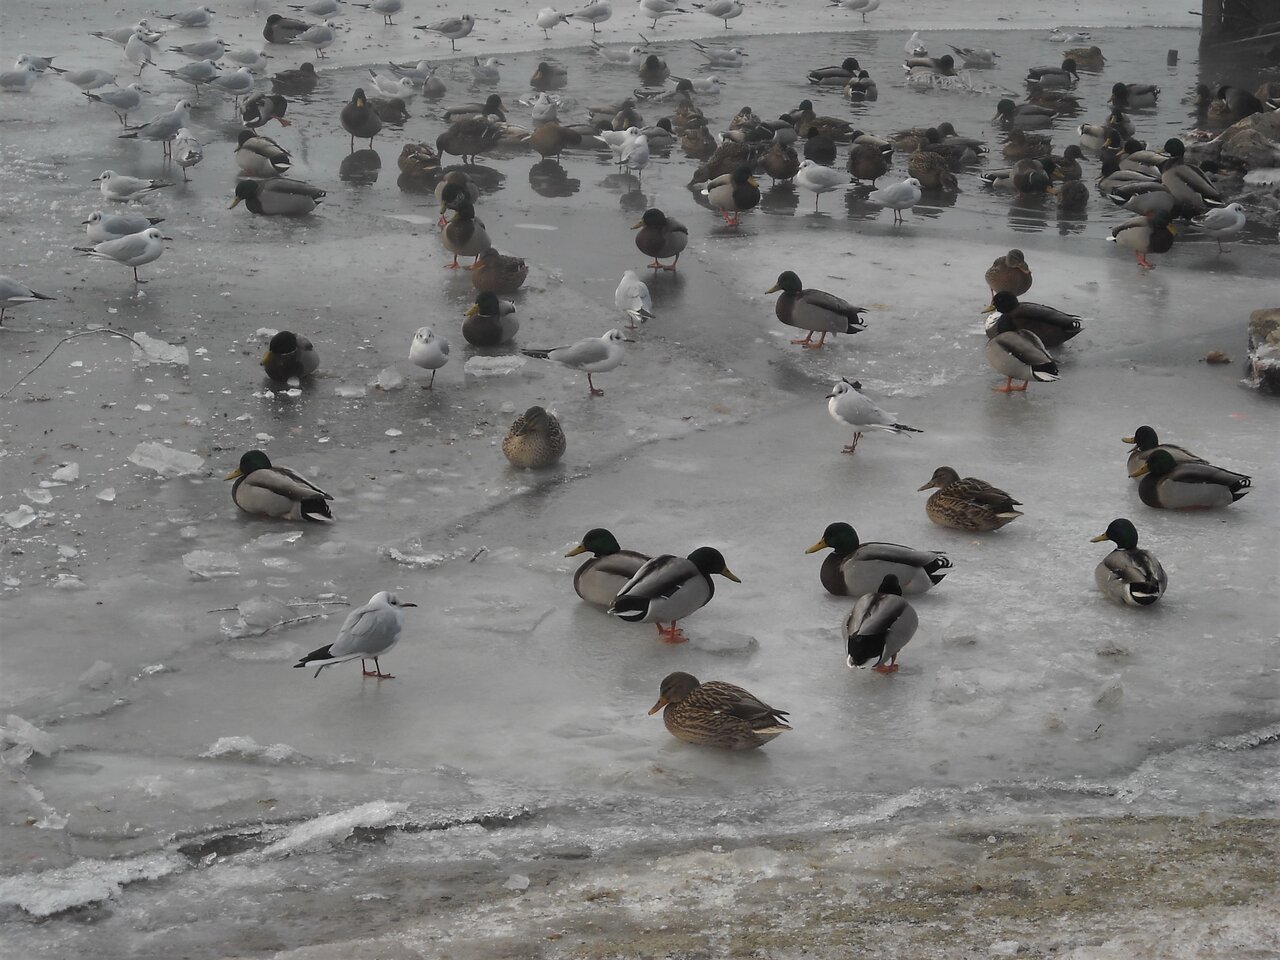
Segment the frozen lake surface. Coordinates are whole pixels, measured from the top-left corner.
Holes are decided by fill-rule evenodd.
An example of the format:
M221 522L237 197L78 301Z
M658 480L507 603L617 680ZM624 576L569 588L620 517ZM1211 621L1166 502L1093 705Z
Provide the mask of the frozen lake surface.
M1241 386L1239 366L1200 362L1214 348L1241 359L1248 310L1274 304L1277 238L1253 228L1223 256L1206 236L1186 235L1146 274L1102 238L1127 215L1094 193L1086 219L987 190L970 170L954 196L928 195L898 228L858 188L813 199L781 184L732 231L686 185L694 165L678 152L657 158L639 183L590 150L568 154L557 169L520 152L482 157L493 175L477 209L499 248L529 260L517 347L554 346L621 325L612 296L623 270L643 267L628 227L655 204L691 227L679 274L651 280L656 312L593 400L581 374L532 359L496 376L467 373L468 348L459 323L474 294L467 274L446 272L433 196L402 189L394 163L403 142L436 140L440 106L484 97L459 58L442 68L450 92L377 139L377 179L353 176L337 113L365 72L335 66L274 135L299 159L294 174L329 191L315 217L287 222L231 210L235 123L229 102L205 94L192 119L208 146L191 178L138 204L174 238L137 296L123 269L72 258L102 170L172 178L157 145L115 139L114 119L54 79L3 102L4 269L59 299L20 309L0 332L0 390L19 379L64 336L99 323L187 348L185 362L142 364L124 339L76 338L2 402L3 717L6 734L0 921L15 957L250 956L364 938L472 899L424 939L483 939L548 861L617 876L668 851L693 852L661 876L629 874L625 903L636 924L654 926L717 852L818 834L850 836L882 855L881 837L917 829L922 863L951 849L947 830L1051 818L1238 817L1223 832L1247 844L1251 818L1274 818L1280 789L1276 574L1280 505L1275 402ZM898 32L748 38L750 66L725 72L725 94L699 102L717 130L744 104L772 117L804 98L877 134L943 120L1000 146L989 119L1001 91L1019 92L1026 67L1061 57L1042 32L924 31L935 55L952 43L1002 51L999 68L971 74L982 93L909 91L901 83ZM913 600L922 624L892 678L847 670L838 628L852 601L826 595L806 548L839 519L867 538L947 550L956 567L941 586ZM674 647L577 601L566 551L592 526L608 526L629 549L682 554L711 543L740 578L684 624L692 642ZM983 269L1013 245L1024 250L1036 276L1029 298L1085 317L1085 331L1060 352L1063 380L1002 396L982 354ZM1157 144L1194 126L1186 93L1238 79L1197 63L1191 30L1094 30L1109 66L1079 83L1085 109L1053 130L1059 152L1081 121L1101 122L1115 80L1160 83L1160 108L1134 114L1138 136ZM717 755L675 743L648 710L664 674L677 669L741 684L791 714L795 731L753 755ZM1125 472L1125 436L1141 423L1254 480L1251 495L1227 510L1187 515L1145 508ZM366 598L383 588L415 601L383 684L338 666L316 678L291 664L333 638L346 608L284 604ZM332 527L257 521L237 511L220 477L256 446L336 495ZM917 489L943 462L1011 491L1027 515L997 534L972 537L932 525ZM867 331L811 352L792 347L765 291L784 270L869 308ZM1170 573L1169 594L1152 610L1117 608L1095 591L1092 569L1108 548L1088 538L1127 515ZM543 474L509 469L498 447L512 419L534 402L555 410L569 438L564 463ZM923 435L867 437L852 458L823 398L846 375ZM263 379L257 358L277 328L308 334L321 354L321 374L294 396ZM881 82L878 102L856 106L805 84L804 71L851 54ZM625 96L636 75L566 47L573 107ZM406 352L422 323L453 340L453 357L427 393ZM728 874L803 885L804 864L777 852L734 854ZM498 88L520 124L537 52L505 53ZM205 458L193 475L165 479L130 460L148 442ZM182 86L156 75L145 118L183 94ZM1262 949L1271 925L1241 917L1240 949ZM693 49L659 45L676 74L698 69ZM434 957L419 931L385 955ZM395 390L369 385L390 367L405 379ZM88 47L84 61L114 65L119 53ZM1038 857L1034 828L1017 836Z

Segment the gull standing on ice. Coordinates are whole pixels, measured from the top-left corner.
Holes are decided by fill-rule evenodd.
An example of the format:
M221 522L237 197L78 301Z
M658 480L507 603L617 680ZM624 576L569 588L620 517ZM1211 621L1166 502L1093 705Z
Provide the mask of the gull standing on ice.
M83 93L90 101L107 105L115 112L122 124L127 126L128 113L139 106L144 93L150 93L136 83L131 83L126 87L97 94L84 91Z
M631 139L622 150L620 157L621 163L630 170L636 171L642 181L643 169L649 165L651 158L647 135L639 134Z
M223 59L233 62L238 66L244 66L253 69L266 68L266 59L271 59L270 55L264 50L255 50L247 48L243 50L228 50Z
M605 372L615 369L622 361L625 351L624 343L631 342L617 329L612 329L599 338L587 338L570 345L540 350L522 350L525 355L539 359L548 359L574 369L585 370L588 374L589 391L592 396L602 396L604 391L594 387L592 375L598 372Z
M369 3L359 3L353 2L352 5L364 8L382 16L385 25L394 25L393 16L403 11L403 0L373 0Z
M86 93L115 82L117 77L108 71L97 69L86 69L82 70L69 70L61 74L61 79L66 80Z
M6 275L0 275L0 322L3 322L5 311L14 307L39 300L54 300L55 298L39 293L28 286Z
M914 177L873 191L868 195L869 199L893 210L895 223L903 222L902 211L913 207L921 198L920 182Z
M1203 230L1217 242L1219 253L1223 252L1222 244L1224 240L1231 240L1244 229L1247 219L1241 203L1233 203L1228 206L1214 209L1195 221Z
M303 5L290 5L290 9L306 13L311 16L320 17L327 17L340 12L340 0L313 0L313 2Z
M161 72L192 85L195 89L197 101L198 101L200 88L219 75L217 64L212 60L200 60L190 62L172 70L161 68Z
M137 233L164 222L164 218L155 218L130 214L105 214L100 211L95 211L81 224L86 226L86 231L89 241L94 244Z
M544 38L549 39L549 29L556 27L561 23L566 23L570 20L568 16L560 13L552 7L544 7L539 10L535 19L535 24L544 31Z
M598 25L610 19L613 11L610 3L605 0L598 0L570 13L569 17L592 24L593 33L600 33Z
M184 182L188 181L187 169L196 165L203 159L203 144L195 138L189 128L183 127L178 132L173 143L172 153L174 161L182 168Z
M144 124L129 128L127 133L118 135L118 138L132 138L149 140L163 143L163 156L171 156L171 143L180 129L189 125L189 112L192 106L190 102L184 99L178 102L172 111L158 116Z
M209 86L214 87L233 97L238 104L239 99L252 92L255 80L253 73L247 67L242 67L232 73L224 74L209 81Z
M448 340L435 334L430 327L424 326L418 329L411 344L409 355L411 362L420 367L431 371L431 379L422 389L432 389L436 372L448 362L450 349Z
M744 5L736 0L713 0L713 2L701 6L701 11L705 14L717 19L723 19L725 28L729 28L729 20L741 16L744 11Z
M626 270L615 292L615 306L628 317L632 329L639 322L654 318L652 310L652 300L649 289L633 270Z
M136 75L140 76L145 66L153 63L153 48L145 39L141 31L135 31L126 43L124 48L126 57L130 62L138 64L138 71Z
M818 210L818 204L821 194L839 189L850 182L848 174L806 159L801 164L793 180L796 185L815 194L815 214Z
M227 49L225 42L220 38L215 38L208 40L198 41L169 48L171 52L175 52L193 60L212 60L216 61L222 58Z
M122 202L126 202L136 199L146 193L171 186L168 182L143 179L117 174L107 169L91 182L100 182L100 190L105 199Z
M315 50L317 58L325 58L324 49L333 44L336 36L333 21L328 21L324 24L312 26L293 38L289 43L296 44L311 45Z
M334 643L321 647L307 655L296 664L294 668L317 666L315 677L326 667L359 658L362 665L362 674L381 680L395 678L390 674L382 674L378 658L393 648L399 640L403 623L402 608L417 607L416 603L400 600L393 592L379 591L364 605L352 611L344 622ZM374 659L375 671L368 671L364 662L368 659Z
M181 27L193 28L206 27L210 24L214 11L206 6L198 6L191 10L178 13L157 15L162 19L166 19Z
M163 33L151 30L147 20L141 19L135 25L111 29L111 30L90 32L90 36L109 41L123 48L135 32L141 32L143 40L149 44L155 44L163 37Z
M0 88L7 92L16 93L26 93L30 91L39 75L39 71L34 64L29 63L12 70L0 73Z
M918 433L924 431L896 422L894 415L884 411L861 392L861 383L842 378L827 396L829 414L834 420L854 427L856 432L850 444L841 449L844 453L853 454L864 430L878 430L899 434L910 432Z
M112 240L103 241L90 248L78 247L73 248L91 258L116 262L133 269L135 283L145 283L137 276L137 267L156 261L164 251L164 241L173 239L164 236L159 229L153 227L139 233Z
M476 22L474 16L468 13L461 16L448 18L424 25L414 26L415 30L424 30L438 34L450 41L452 51L456 52L456 41L470 35Z
M639 0L639 12L642 17L653 20L653 27L657 28L658 20L664 17L687 13L688 11L678 7L678 0Z

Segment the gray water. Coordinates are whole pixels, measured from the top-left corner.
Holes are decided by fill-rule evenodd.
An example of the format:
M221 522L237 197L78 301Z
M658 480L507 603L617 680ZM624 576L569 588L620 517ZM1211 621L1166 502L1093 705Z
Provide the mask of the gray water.
M274 135L329 194L316 216L288 223L230 210L235 125L229 102L204 97L193 121L211 143L191 179L140 204L174 239L137 296L124 269L71 258L101 170L171 177L156 145L115 139L114 119L47 79L29 97L4 99L5 264L58 301L5 320L0 388L16 381L65 335L99 323L187 347L187 365L137 364L126 341L87 336L67 343L4 402L3 513L32 502L40 519L6 534L3 705L57 739L53 757L5 755L5 934L23 956L245 955L328 939L391 916L422 891L462 892L503 880L528 858L586 850L599 859L646 847L986 815L1275 814L1277 422L1272 401L1241 387L1240 368L1198 362L1212 348L1240 357L1246 312L1264 303L1278 262L1276 239L1254 228L1226 255L1192 232L1148 274L1102 239L1126 215L1095 194L1086 220L1061 219L1052 205L989 193L970 172L956 197L929 197L897 228L856 189L813 201L779 185L735 232L700 205L679 150L634 180L591 151L565 155L562 197L539 194L528 154L484 157L501 182L478 206L498 247L530 260L518 346L552 346L621 325L611 297L623 270L643 266L628 226L654 204L691 226L679 274L651 279L656 313L593 400L581 375L533 359L495 376L469 374L459 324L473 293L467 275L445 271L432 197L400 189L394 161L403 141L433 141L445 125L419 100L404 131L383 130L376 182L343 179L348 147L336 115L362 74L336 70ZM931 34L935 54L948 42L1012 50L998 69L970 75L982 93L910 91L899 85L900 36L750 37L750 66L723 72L727 92L702 104L717 129L745 104L771 116L804 98L877 134L949 118L963 134L990 138L994 99L1062 48L1022 33ZM956 570L916 605L921 628L893 678L847 671L837 630L850 603L823 593L809 546L832 520L851 521L864 537L948 550ZM591 526L608 526L626 546L658 554L715 544L740 578L684 624L692 642L675 648L578 602L564 552ZM1086 316L1085 332L1062 351L1063 380L1004 397L982 356L983 268L1013 243L1025 250L1037 278L1028 298ZM361 602L382 588L416 601L382 684L338 667L315 678L291 663L332 638L345 611L254 636L230 608L258 597ZM756 755L727 757L677 745L646 711L673 669L742 684L792 714L795 730ZM1053 131L1060 150L1081 120L1101 121L1115 79L1161 83L1160 109L1134 115L1139 135L1157 144L1193 124L1182 95L1220 68L1200 70L1187 30L1096 31L1110 64L1079 84L1087 109ZM1141 423L1254 480L1253 493L1226 511L1183 515L1146 509L1124 472L1124 436ZM335 493L333 527L264 522L239 514L219 478L256 446ZM869 307L869 330L817 353L792 348L765 291L781 269ZM1118 609L1095 592L1091 571L1107 547L1087 542L1115 516L1130 516L1170 573L1170 593L1152 610ZM974 538L931 525L916 489L941 462L1010 490L1028 514L996 535ZM564 463L541 475L509 469L497 448L512 418L532 402L555 409L570 440ZM826 415L824 395L835 378L850 375L922 436L868 436L854 458L839 454L848 432ZM317 342L323 373L294 397L264 381L256 359L271 329L297 329ZM804 84L803 70L852 54L880 80L880 101L856 107ZM624 97L636 76L576 50L561 53L578 103ZM127 461L141 441L165 442L207 458L198 475L164 481ZM429 393L406 358L411 333L424 322L453 340L453 356ZM502 93L513 113L540 55L504 54ZM233 557L230 576L193 578L197 550ZM442 105L484 97L456 64ZM695 70L690 48L662 48L675 73ZM390 366L407 382L388 392L366 385ZM152 78L157 111L183 91ZM74 461L78 479L53 486L52 471Z

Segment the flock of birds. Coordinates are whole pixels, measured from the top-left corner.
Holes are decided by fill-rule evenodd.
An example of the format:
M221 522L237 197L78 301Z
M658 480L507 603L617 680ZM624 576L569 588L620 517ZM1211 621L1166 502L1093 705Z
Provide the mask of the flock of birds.
M718 89L718 80L673 76L663 58L640 47L609 47L592 42L603 63L637 70L642 86L631 99L589 107L589 123L559 121L566 69L544 60L531 80L533 129L510 124L500 95L445 109L447 127L434 144L408 143L398 159L401 174L431 187L440 205L440 238L456 270L465 256L477 295L461 326L464 339L481 349L510 345L520 327L510 295L526 282L528 265L497 250L476 211L483 187L473 161L500 145L524 144L547 159L579 147L611 151L618 166L642 177L654 154L678 144L700 164L691 181L731 228L761 202L758 171L821 196L886 174L895 152L907 152L909 177L868 194L898 220L930 190L955 190L955 171L982 159L988 147L945 123L879 138L857 129L850 120L817 114L810 99L770 120L744 107L719 138L712 137L696 97ZM1082 165L1087 153L1100 157L1100 190L1136 214L1109 237L1149 268L1147 255L1168 252L1179 220L1193 219L1219 243L1239 235L1246 219L1240 204L1225 205L1210 171L1192 163L1177 138L1155 151L1134 140L1127 112L1155 105L1160 89L1149 84L1115 83L1106 122L1078 126L1079 141L1057 156L1035 131L1075 108L1079 70L1103 70L1106 60L1097 46L1066 51L1061 63L1029 70L1027 102L998 101L995 119L1010 137L1003 151L1013 166L984 173L984 183L1022 195L1055 192L1062 207L1087 204ZM312 63L275 73L271 92L253 92L266 51L234 50L215 37L168 47L188 63L163 72L193 87L192 97L140 126L127 124L146 91L136 83L105 90L116 76L105 69L67 70L29 54L0 79L0 90L27 92L42 73L56 73L118 116L124 137L157 142L184 174L202 161L206 146L190 130L190 113L203 88L233 96L244 123L231 156L241 174L232 203L262 216L310 214L326 191L290 176L291 152L262 131L270 121L288 127L289 97L310 97L321 80ZM841 627L849 665L891 674L919 618L906 598L940 584L953 565L944 553L862 540L849 524L833 523L807 552L830 549L819 576L829 593L858 598ZM593 554L573 576L580 598L625 621L654 623L664 643L685 640L678 623L712 601L715 575L738 583L718 549L702 546L685 557L624 551L609 530L593 529L568 555ZM1016 248L996 260L984 276L992 295L984 356L1011 392L1060 378L1052 353L1082 330L1080 317L1020 299L1032 285L1031 267ZM662 680L659 703L667 728L680 740L732 749L755 748L789 729L786 715L737 686L677 672ZM1228 506L1248 493L1250 478L1213 465L1143 426L1134 433L1128 466L1143 504L1163 510ZM248 515L331 522L330 493L253 449L228 476L234 504ZM372 141L417 97L437 101L447 93L434 65L426 61L367 71L375 97L358 87L335 119L351 141ZM925 483L927 516L938 525L971 533L994 532L1022 515L1019 501L998 487L943 466ZM335 642L310 653L295 666L317 669L360 658L364 675L386 679L378 660L398 642L408 602L384 590L348 616ZM821 350L829 337L864 330L866 309L804 283L785 270L773 287L777 320L806 334L792 343ZM1163 595L1168 577L1128 519L1118 518L1098 538L1116 545L1095 570L1099 590L1121 604L1147 607ZM156 217L95 211L84 223L90 245L76 251L137 270L161 257L166 239ZM517 467L542 468L558 462L567 444L556 416L536 405L516 420L501 447ZM864 431L920 433L881 408L856 381L841 379L826 397L830 416L856 431L843 452L853 454ZM591 396L602 395L592 376L617 368L630 341L621 327L571 344L522 353L585 372ZM655 274L674 272L689 241L689 227L651 207L633 227L635 244ZM307 336L282 330L273 336L260 364L273 382L295 383L318 372L320 356ZM929 57L916 35L907 45L906 78L931 81L995 63L994 51L954 47L955 56ZM337 37L336 26L272 14L262 30L267 43L308 47L320 58ZM839 88L852 103L879 97L877 85L855 57L807 72L810 85ZM142 75L167 33L144 22L94 35L118 45ZM631 330L654 316L649 286L630 269L616 288L615 305ZM105 170L97 179L103 201L124 206L171 184ZM449 340L424 325L413 335L408 358L434 377L450 358ZM613 14L608 2L597 2L567 14L544 8L535 21L544 32L575 19L597 28ZM1273 103L1226 86L1211 101L1220 120L1270 109ZM740 66L748 55L742 47L694 43L699 55L715 70ZM0 277L0 310L48 298L12 277ZM476 19L469 14L417 27L456 43L471 34ZM174 29L208 28L214 11L201 7L165 18ZM745 9L737 0L715 0L700 9L728 24ZM476 84L497 83L501 61L476 57L471 70ZM684 12L673 0L639 0L639 9L654 20ZM670 115L648 127L637 110L640 101L671 106ZM373 0L363 6L391 25L402 0ZM294 9L319 18L335 13L341 0L318 0ZM866 15L879 0L844 0L833 5ZM844 170L836 168L843 143L849 144ZM444 166L451 153L463 164Z

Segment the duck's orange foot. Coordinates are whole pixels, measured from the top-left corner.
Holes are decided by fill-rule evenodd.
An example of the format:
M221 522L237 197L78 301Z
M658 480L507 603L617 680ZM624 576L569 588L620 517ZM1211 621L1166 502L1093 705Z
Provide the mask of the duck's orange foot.
M878 664L871 669L876 672L886 674L896 673L899 669L897 663L893 663L889 664Z

